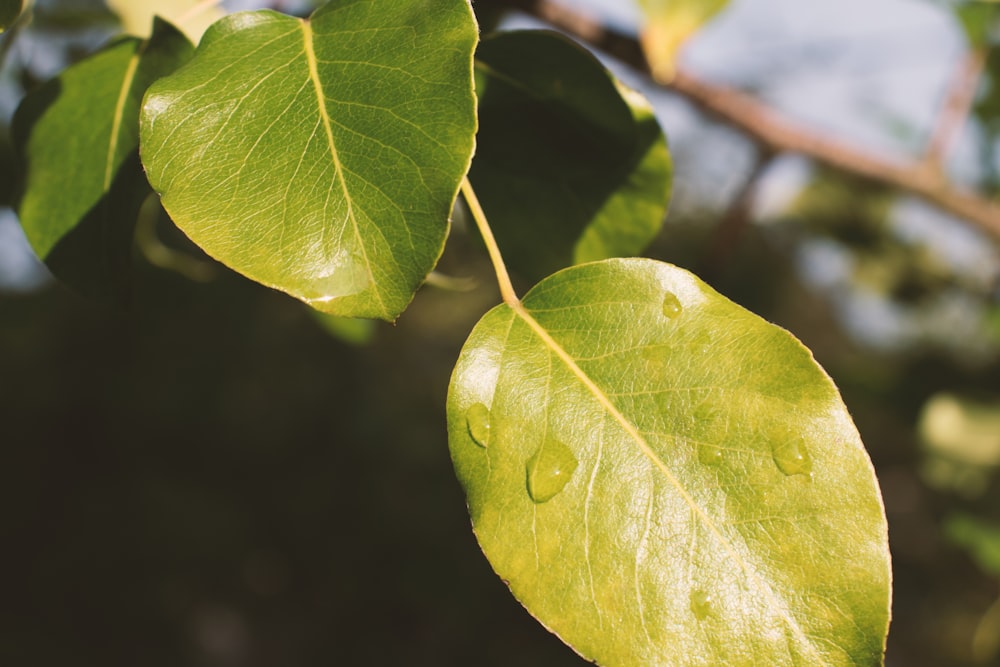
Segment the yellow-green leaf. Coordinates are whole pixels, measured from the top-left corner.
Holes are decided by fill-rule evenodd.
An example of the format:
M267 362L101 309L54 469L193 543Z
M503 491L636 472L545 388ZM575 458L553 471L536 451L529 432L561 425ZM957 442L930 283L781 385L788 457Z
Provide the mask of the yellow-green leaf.
M655 79L668 83L674 76L679 51L686 41L719 12L728 5L729 0L639 0L639 4L644 12L645 20L640 34L642 47Z
M441 254L455 195L470 162L476 124L471 61L478 34L470 5L464 0L337 0L316 11L308 21L268 11L238 13L224 18L208 29L189 65L150 88L141 119L142 158L150 180L174 222L210 255L254 280L286 292L330 314L393 320L405 307Z
M733 304L687 272L651 259L601 261L564 270L542 281L516 306L497 306L480 321L463 350L452 379L448 402L449 443L458 476L465 489L477 538L495 570L532 614L586 658L603 665L879 666L889 619L890 571L886 521L872 465L836 388L805 348L789 334Z

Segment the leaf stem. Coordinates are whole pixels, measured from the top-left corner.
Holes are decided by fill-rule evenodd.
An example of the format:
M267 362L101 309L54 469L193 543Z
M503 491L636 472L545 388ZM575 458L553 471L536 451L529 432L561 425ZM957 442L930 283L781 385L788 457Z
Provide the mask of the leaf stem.
M496 274L502 298L505 303L512 307L520 306L520 301L515 292L498 246L483 210L467 176L461 183L461 191L485 243Z

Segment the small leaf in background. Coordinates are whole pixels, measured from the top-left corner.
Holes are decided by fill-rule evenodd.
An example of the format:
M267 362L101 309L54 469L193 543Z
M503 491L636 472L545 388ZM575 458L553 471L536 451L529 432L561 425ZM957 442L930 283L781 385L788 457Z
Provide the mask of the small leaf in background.
M880 665L888 626L891 581L886 522L874 471L837 389L805 348L789 334L735 305L683 270L649 259L598 261L564 270L540 282L517 307L501 305L482 318L464 347L453 376L448 399L449 443L480 545L496 571L526 608L581 655L602 665Z
M646 99L623 86L592 55L561 35L547 31L519 31L499 34L483 40L477 52L476 69L480 127L470 178L510 267L532 281L574 263L641 253L661 228L670 195L672 167L665 138Z
M375 321L368 319L349 318L331 315L309 308L312 316L324 331L333 338L352 345L361 346L370 342L375 334Z
M454 199L471 158L476 122L471 60L478 35L474 17L466 0L445 0L428 4L420 0L340 0L318 10L306 21L269 11L237 13L224 18L206 32L191 64L149 89L141 120L142 158L152 184L174 222L207 253L255 281L286 292L330 314L393 320L406 306L441 254Z
M142 37L148 36L155 16L159 16L175 24L196 44L209 26L225 14L218 6L205 6L203 0L106 0L108 6L120 19L123 31L131 35Z
M966 551L984 573L993 577L1000 577L1000 526L967 514L956 514L947 518L944 525L944 534L952 543ZM985 664L993 662L1000 653L1000 598L983 613L972 637L971 648L973 656L978 663Z
M967 498L981 496L988 488L991 477L1000 469L1000 401L989 403L943 392L931 396L922 408L917 427L923 446L921 472L923 479L933 488L955 492Z
M705 24L729 4L729 0L639 0L639 4L644 12L645 18L640 35L641 44L654 78L663 83L669 83L675 75L678 53L685 42Z
M0 33L4 32L17 18L21 11L23 0L0 0Z
M151 39L123 38L73 66L26 97L15 114L12 127L14 140L23 162L24 190L17 211L30 245L56 276L88 295L120 301L127 297L132 233L140 207L149 190L138 159L138 117L142 96L151 82L179 67L193 51L185 37L169 24L159 20Z
M1000 526L982 520L974 516L963 514L956 514L946 519L944 532L951 542L967 551L984 573L994 577L1000 577Z

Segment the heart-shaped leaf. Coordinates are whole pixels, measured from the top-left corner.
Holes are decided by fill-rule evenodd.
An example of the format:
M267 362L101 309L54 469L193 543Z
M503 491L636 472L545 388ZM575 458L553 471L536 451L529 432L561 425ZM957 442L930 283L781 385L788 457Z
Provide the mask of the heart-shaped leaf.
M511 268L533 281L574 263L641 253L662 227L670 194L672 167L666 141L648 102L638 93L624 87L588 52L561 35L547 31L515 31L484 39L475 54L480 127L470 178Z
M471 61L478 34L467 0L338 0L316 11L308 21L268 11L238 13L220 20L206 32L190 64L149 89L141 119L142 157L151 182L174 222L210 255L256 281L284 291L327 313L392 320L403 310L442 252L452 205L471 158L476 122Z
M477 537L492 566L532 614L585 657L604 665L880 665L889 617L890 573L886 521L871 463L834 385L798 340L722 297L688 272L650 259L610 260L569 268L539 283L520 304L499 306L484 316L465 345L453 376L448 401L449 442L457 473L465 489Z
M185 37L167 22L157 21L152 37L148 40L121 38L94 55L74 65L27 96L16 111L12 133L22 159L25 188L17 212L31 246L57 276L89 295L101 297L111 294L119 302L128 292L131 240L139 209L149 190L138 159L138 114L143 94L154 80L173 71L189 58L193 49Z

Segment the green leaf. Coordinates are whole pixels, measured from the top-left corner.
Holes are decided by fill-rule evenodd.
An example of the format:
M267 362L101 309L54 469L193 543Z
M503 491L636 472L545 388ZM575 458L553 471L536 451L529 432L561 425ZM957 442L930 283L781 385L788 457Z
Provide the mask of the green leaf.
M451 382L448 403L449 443L480 545L496 571L528 610L582 655L603 665L880 665L889 618L890 572L886 521L872 465L834 385L798 340L722 297L691 274L651 259L605 260L568 269L541 281L518 306L499 305L480 320L462 352Z
M119 17L124 31L129 34L142 37L148 36L155 16L159 16L176 24L195 44L211 24L222 17L224 13L218 6L206 7L202 0L106 0L108 7Z
M1000 526L980 519L974 516L965 514L955 514L945 521L944 532L950 541L966 550L975 561L982 571L992 576L1000 577Z
M142 156L149 178L174 222L210 255L256 281L281 290L331 314L392 320L404 309L442 251L452 205L471 158L476 122L471 59L478 36L472 10L466 0L344 0L321 7L308 22L269 11L238 13L222 19L206 32L190 65L150 88L141 119Z
M192 53L191 45L182 34L165 21L158 21L153 36L147 41L129 37L113 42L100 52L76 64L28 95L15 113L12 135L24 163L25 185L18 211L26 236L39 257L45 261L54 274L88 294L101 297L111 294L120 300L127 291L132 234L140 205L149 191L138 158L138 121L141 98L151 82L179 67Z
M705 24L729 4L729 0L637 0L645 15L645 21L641 33L641 44L654 77L661 82L669 82L674 77L678 52L687 40Z
M480 129L470 177L510 266L532 281L574 263L641 253L661 228L670 194L672 168L666 140L646 99L623 86L589 53L558 33L545 31L520 31L500 34L483 40L477 52L476 66Z
M959 22L965 32L971 47L978 49L985 48L997 41L1000 30L1000 6L995 2L969 1L960 3L953 8Z
M328 314L313 309L309 309L315 320L327 334L336 339L355 346L362 346L370 343L375 334L375 321L368 319L347 318Z
M13 23L17 18L21 12L23 0L0 0L0 33L6 31Z

